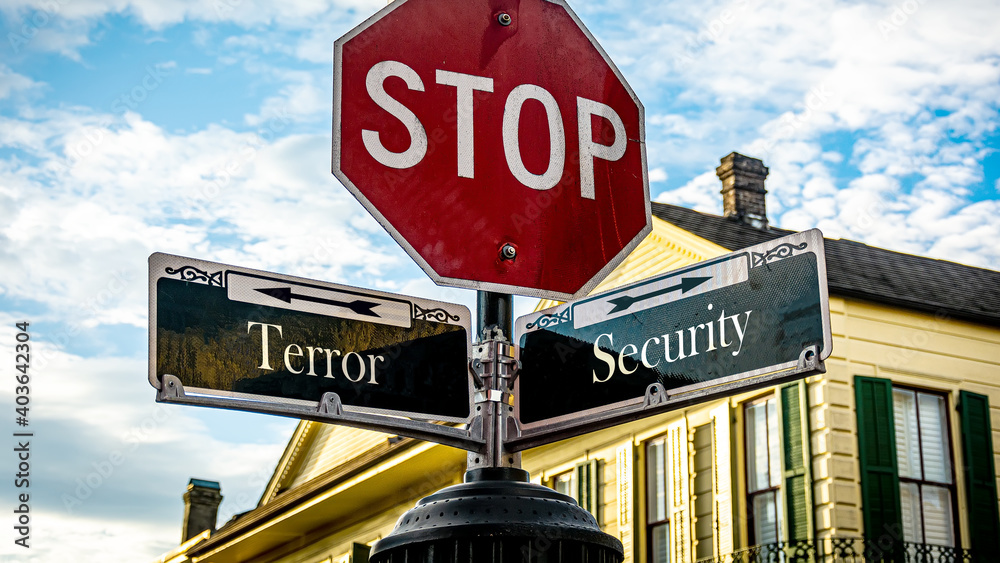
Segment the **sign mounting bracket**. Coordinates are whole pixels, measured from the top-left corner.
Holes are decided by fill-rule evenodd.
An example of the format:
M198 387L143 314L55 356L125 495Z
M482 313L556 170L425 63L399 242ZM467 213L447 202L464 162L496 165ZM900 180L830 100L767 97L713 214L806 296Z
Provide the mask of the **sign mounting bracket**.
M484 442L481 449L468 453L468 469L503 467L520 467L520 454L507 451L504 443L510 435L519 435L519 428L513 414L513 397L511 393L512 384L520 368L520 362L513 356L513 347L500 328L494 325L484 329L482 341L473 345L473 356L470 362L470 369L477 386L474 396L476 419L470 428L478 426L483 432Z
M257 412L371 430L439 443L472 452L481 450L485 442L482 423L475 419L465 428L391 416L356 411L343 404L339 396L332 392L325 393L319 402L302 401L278 404L243 398L236 394L224 397L186 393L180 379L172 375L163 375L161 388L157 393L157 402L182 404Z

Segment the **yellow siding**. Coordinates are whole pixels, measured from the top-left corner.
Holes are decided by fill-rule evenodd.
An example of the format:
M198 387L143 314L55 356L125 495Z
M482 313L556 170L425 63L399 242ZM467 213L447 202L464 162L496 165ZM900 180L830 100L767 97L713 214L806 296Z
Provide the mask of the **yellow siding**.
M313 423L317 426L313 430L316 434L308 450L303 455L300 467L291 482L292 487L300 485L354 458L377 445L386 441L390 437L383 433L327 424Z
M891 379L894 383L948 393L951 438L957 487L956 492L962 545L969 546L966 503L962 471L960 423L956 409L959 390L966 390L988 395L992 409L994 453L998 467L997 447L1000 439L1000 331L938 315L914 312L858 300L845 299L838 323L841 328L825 379L812 387L813 446L821 445L823 450L815 449L817 476L816 490L817 502L817 522L825 525L823 532L828 535L849 530L858 535L862 526L860 508L860 482L858 477L856 419L854 412L853 379L857 374ZM827 501L821 510L819 502Z
M691 480L690 473L691 453L690 449L691 439L686 418L682 418L668 425L668 438L667 455L669 471L670 491L667 502L670 521L671 560L680 563L689 563L693 562L691 523L691 497L690 490Z
M707 403L685 410L652 417L525 452L522 463L535 477L547 479L572 468L575 464L588 459L601 459L604 464L615 464L618 449L626 445L635 445L636 486L633 531L634 553L641 555L634 561L645 561L646 543L644 536L646 503L645 496L645 458L642 446L646 441L675 431L671 449L677 452L670 463L669 475L675 486L674 508L678 519L678 531L689 539L682 553L674 555L692 561L690 531L692 509L689 428L696 424L716 423L716 443L730 443L732 448L742 448L742 434L730 424L721 425L733 415L728 398ZM735 506L742 502L743 495L729 483L739 483L742 476L735 449L727 449L726 453L716 454L716 519L720 528L728 531L715 539L723 556L733 550L730 546L742 546L738 541L739 526L746 520L737 516L745 508ZM615 514L610 510L617 509L611 495L617 497L618 483L605 482L604 515ZM733 405L768 392L764 390L734 397ZM602 521L603 530L614 535L618 533L617 526L606 517ZM728 455L730 460L722 459L721 467L718 460ZM605 473L605 478L614 478L610 473Z
M623 563L633 563L635 559L635 547L634 536L636 532L635 525L635 505L634 500L636 488L635 478L634 447L631 441L616 448L616 477L618 528L618 538L622 542L625 556Z
M699 560L715 556L715 524L714 455L713 451L714 433L711 422L692 428L691 437L692 441L691 470L692 495L691 504L693 545L694 559Z
M988 394L993 408L994 447L1000 444L1000 331L961 321L835 296L831 301L832 328L835 338L833 355L827 362L828 374L807 378L808 413L811 435L814 511L818 539L836 536L856 537L863 535L853 377L859 375L890 378L898 384L949 392L953 451L958 485L956 498L960 515L959 528L966 534L964 486L961 475L960 436L955 405L959 389ZM740 405L746 400L776 391L770 388L621 426L524 453L525 466L537 473L555 474L571 467L575 462L600 456L606 463L615 463L608 445L628 440L638 445L669 430L672 450L683 454L671 458L671 478L675 486L672 510L674 521L674 561L691 561L693 548L690 450L689 428L714 421L716 446L727 444L716 451L715 525L722 532L715 539L719 556L744 546L746 537L745 468L742 424L725 423L741 416L741 410L730 411L730 405ZM645 500L641 490L637 496L633 542L637 554L645 554ZM643 486L643 451L639 448L634 459L640 475L636 483ZM617 533L616 526L605 518L602 524L609 533ZM617 484L604 484L608 494L617 494ZM612 498L605 497L605 514L612 509ZM610 472L605 472L606 479L616 477Z
M608 449L599 453L599 467L601 478L599 499L600 507L598 516L602 529L617 538L620 534L618 512L618 490L616 461L616 450Z
M715 557L723 556L732 552L734 547L733 501L732 478L732 457L731 410L728 401L711 411L713 428L714 472L713 478L714 494L714 524L717 531L715 550Z
M832 358L827 363L828 372L825 377L812 378L808 385L810 427L812 435L814 520L818 539L836 536L860 536L862 532L860 508L860 491L856 489L858 480L857 443L853 392L850 380L851 376L846 375L844 362ZM835 343L834 354L838 350Z
M272 501L279 492L288 488L288 482L293 479L301 464L302 458L311 443L316 423L308 421L300 421L294 433L281 457L263 494L260 503L262 505Z

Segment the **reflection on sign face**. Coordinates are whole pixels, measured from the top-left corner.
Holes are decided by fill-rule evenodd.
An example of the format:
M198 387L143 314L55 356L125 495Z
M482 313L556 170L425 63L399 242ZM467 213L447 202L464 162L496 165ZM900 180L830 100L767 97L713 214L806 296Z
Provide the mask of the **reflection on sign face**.
M749 249L671 274L527 317L518 321L518 342L522 367L519 378L520 421L526 425L641 399L649 385L658 383L671 395L772 371L795 364L805 348L815 345L825 359L830 347L824 332L828 324L825 308L825 268L814 249L806 243L784 247L790 251L766 259ZM815 235L818 251L822 257L821 237Z
M157 380L168 374L178 377L188 394L219 392L268 401L319 401L325 392L336 392L344 406L442 420L465 420L469 417L468 341L468 311L453 305L458 312L428 307L428 302L325 284L308 284L286 278L230 269L218 273L219 285L202 283L184 276L180 280L164 275L155 282L155 373Z

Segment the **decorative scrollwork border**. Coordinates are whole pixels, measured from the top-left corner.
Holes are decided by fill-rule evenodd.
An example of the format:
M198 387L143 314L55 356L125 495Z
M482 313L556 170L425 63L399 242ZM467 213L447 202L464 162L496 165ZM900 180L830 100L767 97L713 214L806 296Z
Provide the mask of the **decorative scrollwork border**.
M413 302L413 318L416 320L426 320L440 322L459 321L460 317L456 315L452 315L445 310L440 308L430 309L425 309Z
M165 270L168 275L175 275L185 281L194 282L205 283L210 286L224 287L223 276L223 271L211 273L188 265L177 268L166 267Z
M796 251L800 251L806 249L808 245L807 241L797 245L790 243L784 243L768 250L765 254L752 252L753 262L751 267L755 267L766 264L772 261L786 258L793 255Z
M572 321L572 309L568 307L561 312L550 315L543 315L534 322L526 324L526 329L530 330L536 328L545 328Z

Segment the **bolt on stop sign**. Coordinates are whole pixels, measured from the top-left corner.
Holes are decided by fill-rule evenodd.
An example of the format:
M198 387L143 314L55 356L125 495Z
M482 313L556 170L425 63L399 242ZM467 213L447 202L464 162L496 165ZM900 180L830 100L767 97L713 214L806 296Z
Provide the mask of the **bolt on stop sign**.
M397 0L335 42L334 106L332 171L437 284L566 300L589 293L651 230L642 105L612 62L565 2L558 0Z

